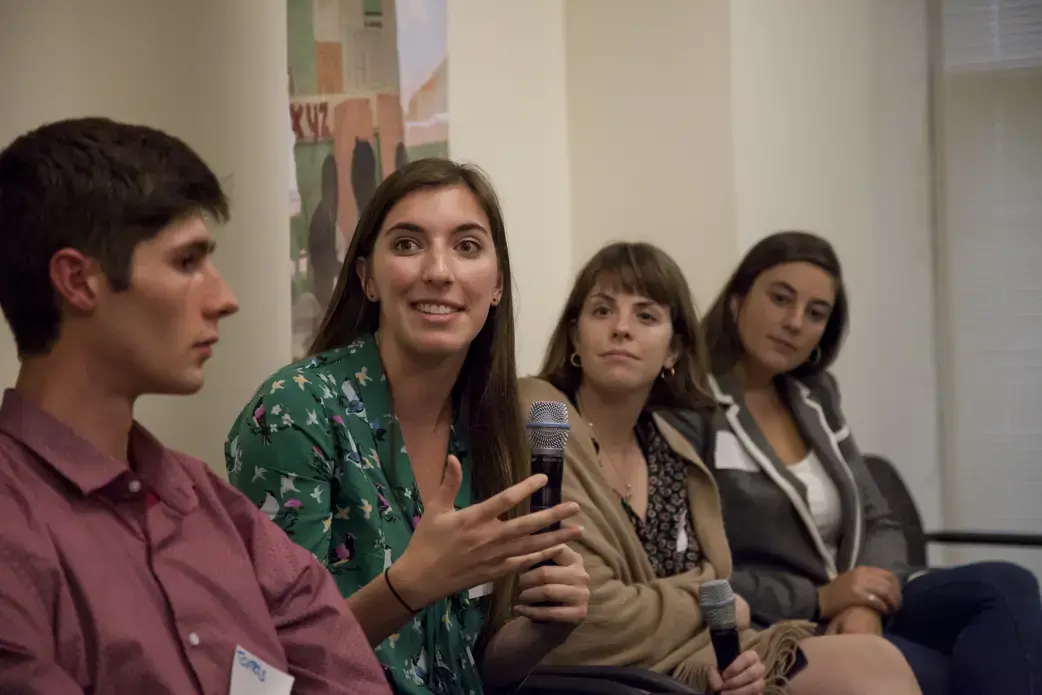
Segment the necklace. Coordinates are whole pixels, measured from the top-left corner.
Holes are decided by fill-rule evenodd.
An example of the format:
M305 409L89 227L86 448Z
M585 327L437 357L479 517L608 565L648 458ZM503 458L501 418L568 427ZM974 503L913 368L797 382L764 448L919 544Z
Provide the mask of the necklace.
M632 486L623 476L620 467L616 465L615 461L602 450L601 454L607 459L618 481L622 483L625 488L625 493L620 493L616 487L616 492L620 494L628 503L631 499L632 495Z
M625 489L625 493L621 492L616 484L609 483L613 490L629 504L632 496L632 484L627 482L621 471L622 470L616 463L597 442L595 427L592 421L587 420L588 427L590 428L593 439L595 449L598 455L598 463L601 467L603 472L604 468L602 459L607 459L613 475L616 479ZM581 416L581 405L577 392L576 397L576 408Z

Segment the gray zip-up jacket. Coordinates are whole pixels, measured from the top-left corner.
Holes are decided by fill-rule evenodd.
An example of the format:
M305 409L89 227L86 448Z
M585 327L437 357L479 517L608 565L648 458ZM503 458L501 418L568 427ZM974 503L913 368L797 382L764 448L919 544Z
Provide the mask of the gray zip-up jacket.
M712 417L712 430L706 438L707 420L692 412L672 412L664 416L701 451L711 450L705 461L716 477L722 499L726 534L733 554L734 570L730 580L736 593L744 597L760 620L811 618L817 613L817 588L841 573L863 565L886 568L904 579L908 572L906 544L903 533L867 469L840 408L840 399L835 380L828 372L804 380L784 379L782 393L805 439L837 487L842 507L842 524L835 560L829 553L811 515L805 487L778 458L746 408L738 382L729 374L712 379L714 394L721 405Z

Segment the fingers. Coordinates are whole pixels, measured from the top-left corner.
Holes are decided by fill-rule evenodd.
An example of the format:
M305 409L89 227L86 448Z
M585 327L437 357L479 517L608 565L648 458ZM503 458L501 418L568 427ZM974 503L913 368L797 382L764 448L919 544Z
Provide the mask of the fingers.
M581 537L583 528L572 526L565 526L556 531L537 534L518 539L503 546L502 556L505 560L507 565L507 571L516 572L524 571L541 562L548 560L552 560L559 551L555 546L568 543Z
M895 611L900 607L901 601L901 597L899 589L888 581L885 577L876 576L866 583L866 588L864 592L869 601L869 605L878 610L886 612Z
M574 517L579 513L579 507L577 503L571 502L566 502L552 508L528 514L503 523L497 534L497 540L505 541L524 536L528 536L550 526L555 523Z
M537 622L549 622L566 623L576 625L580 624L585 620L587 612L586 605L577 606L573 605L565 606L532 606L520 604L513 609L516 614Z
M725 687L735 687L747 684L756 678L750 679L747 678L747 672L761 662L759 657L754 651L745 651L738 656L723 673L722 677L725 682Z
M568 606L584 606L589 604L589 589L584 585L569 585L556 583L537 586L526 590L520 593L516 602L520 605L533 605L546 602Z
M723 681L717 668L712 666L708 675L708 683L710 692L718 693L723 689Z
M846 607L847 609L857 607L867 608L881 614L889 614L892 610L887 600L883 598L875 592L868 590L863 590L857 593L855 602Z
M565 567L577 567L581 569L583 575L588 583L588 576L585 569L583 560L580 554L568 545L561 545L553 559L556 564Z
M902 601L900 582L893 573L881 568L862 566L852 571L850 587L855 595L858 604L872 608L877 611L885 613L895 612L900 609Z
M879 582L889 587L894 591L900 592L901 586L900 581L896 575L888 570L872 567L870 568L865 568L871 571L873 577Z
M589 576L581 563L574 565L548 565L538 566L521 574L518 580L519 600L523 603L533 603L550 600L572 602L573 598L586 602L589 597ZM565 545L546 551L555 553L551 557L560 557L561 548L567 549Z
M455 508L455 500L462 482L462 472L461 465L457 457L453 455L449 455L443 471L442 479L437 493L434 499L426 505L425 512L429 514L432 510L436 513L451 511Z
M720 691L722 695L751 695L762 692L765 684L766 669L756 652L748 651L740 655L725 671L723 675L723 685Z
M585 569L580 555L566 545L561 545L547 550L540 554L555 564L551 565L537 566L523 572L518 579L518 589L521 591L545 584L563 584L588 586L589 576ZM573 557L579 561L573 563Z
M474 521L485 521L497 518L521 503L547 484L549 478L541 473L530 477L512 486L492 497L480 503L465 509L460 513Z
M888 594L893 611L900 609L903 601L902 591L900 582L895 575L889 573L887 584L889 589Z

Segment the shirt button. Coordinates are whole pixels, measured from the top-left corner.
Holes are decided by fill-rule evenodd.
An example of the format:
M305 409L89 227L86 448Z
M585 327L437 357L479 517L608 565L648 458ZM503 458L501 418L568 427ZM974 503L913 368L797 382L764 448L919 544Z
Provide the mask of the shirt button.
M136 480L131 480L128 486L130 492L135 494L139 493L142 487L140 481Z
M195 632L191 632L188 636L188 641L191 646L195 647L200 644L200 638Z

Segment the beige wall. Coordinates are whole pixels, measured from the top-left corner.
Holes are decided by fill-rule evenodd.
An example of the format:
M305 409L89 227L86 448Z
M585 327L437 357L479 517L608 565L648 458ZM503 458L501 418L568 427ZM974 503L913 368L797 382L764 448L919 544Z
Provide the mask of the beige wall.
M763 236L783 228L807 228L832 240L844 262L852 303L852 336L836 369L843 385L845 408L863 449L889 455L906 475L930 525L941 517L927 124L927 56L925 4L922 0L741 0L721 1L659 0L636 7L627 0L566 0L565 13L572 219L573 267L581 265L604 243L618 239L645 239L664 247L682 265L702 310L706 310L742 253Z
M567 57L569 139L571 154L573 267L581 267L603 244L617 240L647 240L669 252L683 269L703 309L737 260L735 237L735 192L732 129L729 10L726 2L693 2L689 0L656 0L638 5L624 0L566 0L565 5Z
M517 338L519 367L523 374L537 370L549 335L570 285L572 246L568 124L566 118L566 91L564 17L560 0L449 0L449 73L450 155L475 162L488 172L498 191L504 208L518 308Z
M629 0L449 0L451 149L455 157L476 162L488 171L503 199L519 298L518 349L522 372L534 370L577 267L607 240L647 238L676 256L704 309L742 252L764 233L794 225L819 231L835 241L848 270L854 306L853 336L839 366L847 410L864 448L891 455L908 475L931 520L940 516L934 500L937 464L925 129L925 32L919 17L920 0L701 0L658 0L638 6ZM289 293L280 271L286 264L285 31L284 0L93 0L90 11L74 0L4 3L0 34L1 143L44 120L97 112L167 128L190 141L230 182L235 217L222 237L217 261L243 299L243 312L230 321L202 393L190 399L154 399L142 404L141 418L171 444L206 458L220 469L224 430L259 380L289 357ZM16 367L10 340L0 339L0 381L11 383Z
M192 144L226 182L233 204L232 222L219 232L216 261L241 299L242 311L225 323L221 343L208 369L206 388L194 398L145 398L137 415L164 440L223 469L222 446L228 425L261 379L290 357L287 240L289 154L286 143L286 32L284 0L180 0L174 3L163 0L37 0L3 3L0 25L0 93L5 97L0 116L0 141L5 143L38 124L65 117L101 114L167 129ZM11 385L18 366L6 324L0 337L0 384Z
M897 464L913 489L929 526L940 524L941 496L934 297L933 236L931 218L926 11L923 0L784 0L768 3L752 0L732 1L731 47L737 235L742 252L766 234L782 228L804 228L821 234L834 243L843 264L851 300L851 332L836 369L844 394L844 407L862 449L885 454Z

